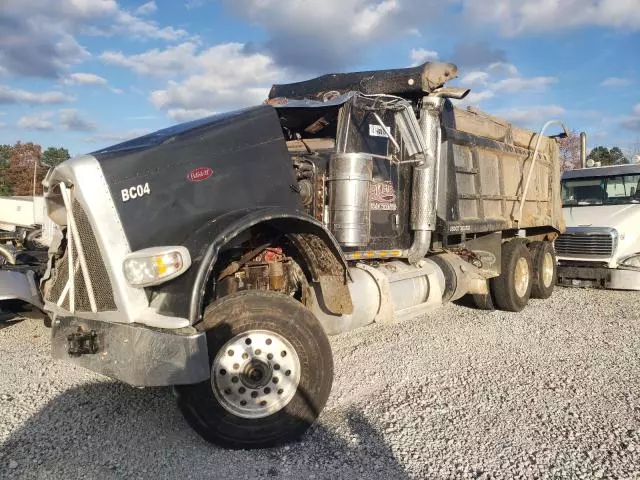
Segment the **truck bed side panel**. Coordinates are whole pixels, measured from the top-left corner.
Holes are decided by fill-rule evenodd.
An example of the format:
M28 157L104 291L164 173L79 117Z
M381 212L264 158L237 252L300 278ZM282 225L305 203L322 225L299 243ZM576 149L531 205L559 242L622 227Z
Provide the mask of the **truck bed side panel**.
M443 235L539 227L560 231L564 228L560 206L560 169L557 144L552 138L543 138L531 178L520 222L516 221L523 195L524 186L531 167L537 134L514 126L478 111L454 109L449 102L445 108L442 152L444 156L440 177L438 221Z

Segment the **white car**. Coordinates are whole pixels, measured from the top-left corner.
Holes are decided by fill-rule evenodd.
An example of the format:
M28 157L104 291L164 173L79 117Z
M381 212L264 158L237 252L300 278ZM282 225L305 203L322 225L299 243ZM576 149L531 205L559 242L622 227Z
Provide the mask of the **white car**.
M640 165L624 165L610 167L588 168L564 172L562 179L562 190L563 210L567 231L556 239L555 246L559 263L558 272L558 283L562 285L629 290L640 290Z

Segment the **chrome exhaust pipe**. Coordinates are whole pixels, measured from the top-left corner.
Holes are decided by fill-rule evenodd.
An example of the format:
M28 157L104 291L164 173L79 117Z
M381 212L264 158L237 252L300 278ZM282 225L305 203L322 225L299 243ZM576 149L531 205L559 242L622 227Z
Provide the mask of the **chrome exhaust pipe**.
M428 96L423 98L420 122L424 137L425 155L427 161L414 167L413 172L411 206L411 228L414 233L413 241L408 254L409 263L414 264L426 256L430 248L432 232L435 230L436 208L438 184L437 180L441 138L441 114L446 98L439 96Z

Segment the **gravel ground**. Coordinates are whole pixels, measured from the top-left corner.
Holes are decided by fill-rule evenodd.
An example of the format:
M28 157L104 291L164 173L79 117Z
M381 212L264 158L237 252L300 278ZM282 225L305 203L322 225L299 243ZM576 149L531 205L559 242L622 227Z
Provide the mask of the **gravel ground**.
M185 424L175 405L171 388L138 390L49 358L47 329L34 318L0 328L0 420L0 478L79 478L302 479L547 478L640 478L640 297L639 293L558 289L549 301L535 301L521 314L479 312L460 305L449 305L423 317L392 326L371 326L332 339L336 368L333 394L317 425L300 442L283 448L259 451L223 451L204 442Z

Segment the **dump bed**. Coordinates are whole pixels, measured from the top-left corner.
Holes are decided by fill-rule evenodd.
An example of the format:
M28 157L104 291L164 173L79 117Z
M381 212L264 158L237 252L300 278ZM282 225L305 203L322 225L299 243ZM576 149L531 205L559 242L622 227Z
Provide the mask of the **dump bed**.
M466 109L458 108L447 102L443 118L443 160L439 178L438 220L441 233L445 235L540 227L552 228L560 232L564 230L560 194L560 167L558 146L555 139L543 136L525 196L523 191L532 165L533 153L538 137L537 133L513 125L508 122L470 107ZM522 215L518 222L521 204L524 200Z

